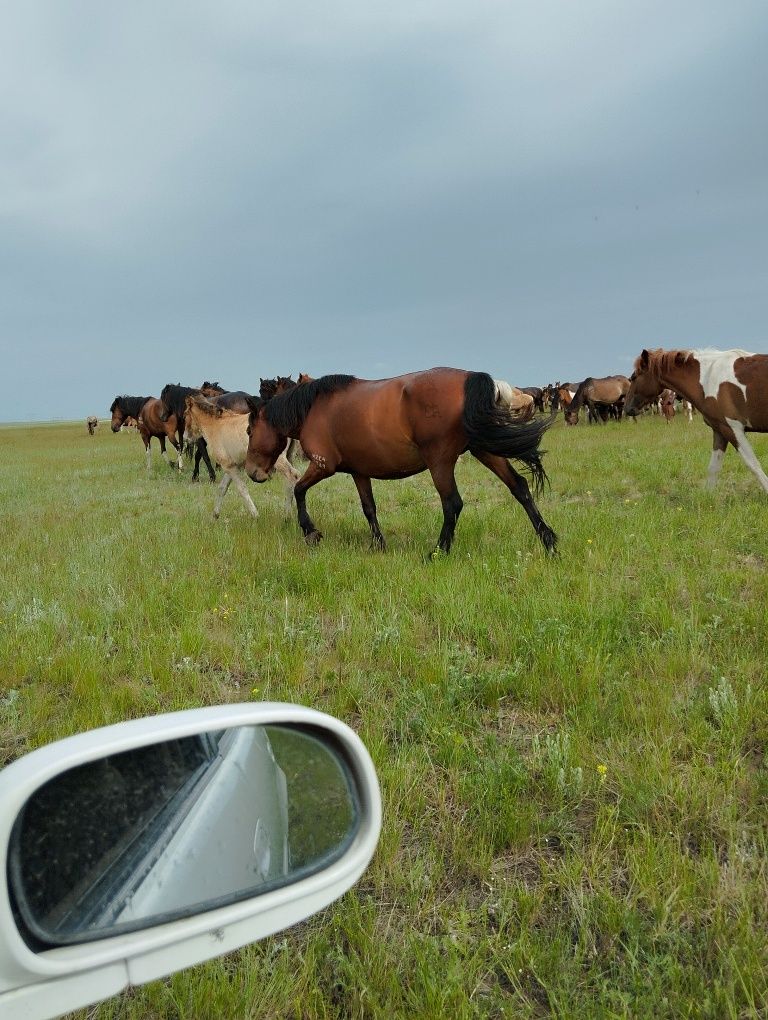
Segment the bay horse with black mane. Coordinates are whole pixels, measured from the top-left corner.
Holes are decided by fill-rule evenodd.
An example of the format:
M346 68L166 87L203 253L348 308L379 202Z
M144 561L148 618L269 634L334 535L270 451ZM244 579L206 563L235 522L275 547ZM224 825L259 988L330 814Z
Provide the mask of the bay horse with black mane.
M180 451L176 440L177 422L174 416L162 421L159 416L160 402L158 398L150 397L121 395L116 396L110 408L111 418L111 430L115 433L119 432L123 424L129 419L134 419L145 447L147 470L151 465L151 457L150 444L153 437L158 438L160 444L162 457L168 462L166 450L166 440L170 441L174 448Z
M672 350L655 349L642 351L636 362L625 407L626 415L635 416L667 387L691 402L713 431L713 449L708 470L707 485L710 489L715 485L728 443L738 451L748 468L754 473L763 489L768 493L768 477L761 466L746 436L747 432L768 433L768 355L753 354L743 350L684 349Z
M615 410L617 420L620 420L623 410L625 397L630 387L630 380L623 374L597 378L588 377L580 383L572 400L564 410L566 424L573 425L578 424L578 413L582 406L587 405L590 423L595 421L600 423L606 420L611 409Z
M530 471L537 493L547 481L539 449L540 439L554 419L540 418L522 422L496 403L495 383L490 375L449 368L435 369L372 382L347 375L329 375L301 384L266 402L252 399L246 471L255 482L268 480L287 437L299 438L310 463L294 490L300 527L308 544L316 544L322 537L306 510L306 490L339 471L353 476L375 548L386 547L377 518L371 480L406 478L428 469L442 502L443 525L433 556L449 552L463 503L455 481L455 465L460 455L467 450L501 479L526 512L546 550L555 552L557 537L540 515L525 478L510 465L507 458L518 460Z

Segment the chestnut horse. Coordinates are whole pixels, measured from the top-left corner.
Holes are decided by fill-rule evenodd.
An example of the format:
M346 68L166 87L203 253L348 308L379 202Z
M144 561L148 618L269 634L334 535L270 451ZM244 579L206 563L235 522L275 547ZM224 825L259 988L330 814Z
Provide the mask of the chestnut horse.
M604 420L601 412L605 409L606 413L613 407L617 410L617 419L621 418L624 399L630 387L630 381L626 376L616 375L598 378L588 377L580 383L572 400L564 412L565 422L570 425L578 424L578 412L583 405L588 406L590 422L595 421L600 422Z
M715 484L729 443L738 451L748 468L754 473L764 490L768 493L768 479L746 437L747 432L768 432L768 355L753 354L739 349L721 351L695 349L673 350L643 350L636 362L625 407L627 415L633 416L658 397L662 390L670 388L687 400L699 411L713 432L713 449L708 470L707 485L711 489Z
M330 375L299 385L266 402L253 399L249 423L249 444L245 470L255 482L267 481L288 437L299 438L310 463L294 490L300 526L307 542L314 545L322 537L306 510L306 491L338 471L352 475L371 531L373 547L383 549L385 544L376 515L371 479L401 479L429 470L442 502L443 526L433 556L449 552L463 503L454 476L456 459L467 450L502 480L527 513L540 540L548 551L555 551L557 537L541 516L524 477L510 466L508 456L524 463L531 473L537 492L546 480L538 443L553 419L543 418L522 422L496 403L495 383L490 375L448 368L437 368L389 379L369 381L346 375Z
M159 418L159 398L121 395L116 396L110 408L111 418L111 430L115 433L119 432L122 426L129 418L136 421L138 430L145 445L147 470L151 464L150 444L152 436L159 439L162 457L167 461L166 440L169 440L176 450L180 450L175 438L177 423L174 416L164 421Z

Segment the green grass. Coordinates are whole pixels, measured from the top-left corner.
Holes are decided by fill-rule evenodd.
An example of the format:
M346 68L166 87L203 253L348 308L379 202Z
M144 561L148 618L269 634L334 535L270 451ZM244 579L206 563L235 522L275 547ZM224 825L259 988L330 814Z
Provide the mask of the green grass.
M251 699L295 701L339 715L359 732L375 759L384 798L384 827L377 855L362 881L337 903L303 925L223 958L132 991L78 1016L98 1018L298 1017L759 1017L768 1012L768 961L766 605L768 502L751 474L731 450L714 494L702 489L711 446L709 429L678 417L669 427L657 418L602 427L553 428L544 441L551 486L538 505L560 537L560 557L546 557L524 514L490 473L466 457L456 472L465 503L451 557L426 563L440 528L439 501L427 477L374 485L388 552L374 553L351 480L340 476L310 491L308 505L326 540L315 550L304 546L294 519L284 519L281 481L253 490L261 516L255 523L232 491L216 524L212 522L213 488L175 475L157 457L148 475L138 437L101 430L91 439L82 424L0 429L0 613L0 753L5 759L82 729L165 710ZM755 450L768 463L768 437L757 436Z

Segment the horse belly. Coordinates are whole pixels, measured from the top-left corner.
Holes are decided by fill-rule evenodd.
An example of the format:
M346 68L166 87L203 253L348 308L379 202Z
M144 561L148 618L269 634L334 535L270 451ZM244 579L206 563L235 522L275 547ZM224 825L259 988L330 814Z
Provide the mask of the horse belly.
M384 480L409 477L425 470L427 465L417 446L409 442L398 443L375 441L360 449L350 449L343 451L338 470L344 472L363 475L372 478Z

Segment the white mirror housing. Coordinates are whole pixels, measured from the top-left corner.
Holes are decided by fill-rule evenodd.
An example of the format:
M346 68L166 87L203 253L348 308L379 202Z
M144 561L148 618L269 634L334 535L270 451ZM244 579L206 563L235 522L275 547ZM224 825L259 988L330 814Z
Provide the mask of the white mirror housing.
M341 896L363 873L375 850L381 827L381 799L375 769L366 748L352 730L334 717L300 706L277 703L246 703L197 709L124 722L61 740L24 756L0 772L0 865L4 877L0 885L0 1015L27 1020L45 1020L109 997L132 985L139 985L238 948L301 921ZM41 786L68 770L113 755L162 742L242 726L288 726L305 728L341 756L355 788L360 819L355 834L340 856L309 875L289 879L286 884L224 906L139 930L78 944L35 950L22 935L12 903L8 880L8 855L14 823L28 800Z

